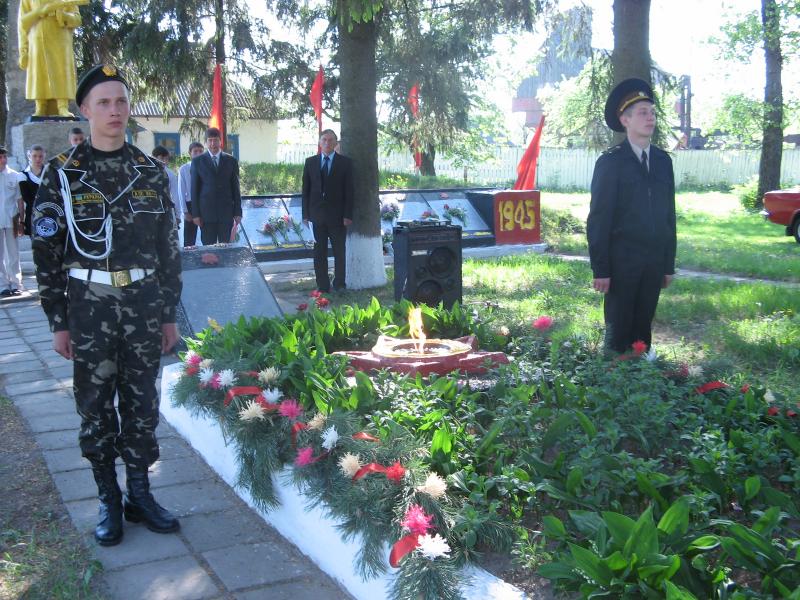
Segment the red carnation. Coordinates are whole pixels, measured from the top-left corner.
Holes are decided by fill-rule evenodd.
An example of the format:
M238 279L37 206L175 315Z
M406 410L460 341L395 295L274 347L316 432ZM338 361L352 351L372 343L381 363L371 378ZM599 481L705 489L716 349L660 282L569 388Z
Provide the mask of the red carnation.
M306 303L301 303L297 306L297 310L300 311L304 311L308 309L308 304Z
M397 461L392 466L388 467L386 471L386 475L387 479L392 481L396 483L400 483L405 474L406 470L400 463L401 462Z
M747 393L750 389L750 384L746 383L742 385L741 390L742 393Z
M699 394L704 394L709 391L717 389L721 389L729 387L728 384L721 381L712 381L697 387L695 391Z
M641 340L633 341L632 348L635 356L639 356L643 354L643 353L647 351L647 344Z
M779 408L775 406L770 406L767 411L767 414L771 416L777 416L780 412Z
M198 375L199 371L199 367L195 366L190 366L186 368L185 373L190 376Z
M797 412L791 409L788 409L786 412L786 416L790 418L793 418L797 416Z
M323 297L318 297L316 300L316 306L321 309L327 307L330 303L330 302L327 298Z
M533 321L532 326L533 328L543 332L547 330L551 327L553 323L553 319L550 317L545 315L539 317Z
M316 289L310 293L310 297L315 298L319 298L322 296L322 292L320 290Z

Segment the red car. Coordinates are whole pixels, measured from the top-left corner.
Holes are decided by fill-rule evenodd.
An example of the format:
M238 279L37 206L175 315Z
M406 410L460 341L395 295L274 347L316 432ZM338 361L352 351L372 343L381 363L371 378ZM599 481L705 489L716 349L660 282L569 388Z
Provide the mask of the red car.
M764 196L764 210L760 212L765 218L774 223L786 226L786 235L794 235L796 241L800 244L800 187L791 189L766 192Z

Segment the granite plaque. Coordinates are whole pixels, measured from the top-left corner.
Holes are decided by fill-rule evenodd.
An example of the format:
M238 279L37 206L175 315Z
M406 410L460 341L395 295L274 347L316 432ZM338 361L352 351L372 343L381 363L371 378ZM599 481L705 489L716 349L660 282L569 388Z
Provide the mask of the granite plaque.
M208 326L209 317L222 325L236 321L241 317L282 317L282 312L250 248L230 246L208 246L181 252L183 271L183 289L178 309L178 323L183 336L191 337Z
M280 233L276 232L274 236L261 231L271 219L280 218L287 213L281 198L252 198L243 203L243 210L242 225L253 248L260 250L273 249L285 242Z
M428 203L438 215L441 219L449 219L455 225L460 225L465 232L488 230L488 226L480 215L466 198L462 194L456 193L448 193L443 198L441 194L425 194ZM447 215L445 205L456 210L463 210L466 219L466 223L453 215Z

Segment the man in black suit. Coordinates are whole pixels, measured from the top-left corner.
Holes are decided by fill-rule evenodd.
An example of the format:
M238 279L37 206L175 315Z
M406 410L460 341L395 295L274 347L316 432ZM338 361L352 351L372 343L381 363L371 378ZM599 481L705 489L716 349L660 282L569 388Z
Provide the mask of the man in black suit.
M231 155L221 151L221 134L218 128L208 128L206 143L208 151L192 159L190 171L191 175L191 205L189 211L193 217L193 221L201 230L201 240L203 245L230 242L234 222L239 225L242 215L238 161Z
M329 238L333 250L334 258L334 269L333 290L345 289L346 273L345 247L347 228L352 222L354 188L353 183L352 160L334 151L338 141L335 133L331 130L326 130L321 133L319 142L321 153L306 159L303 175L302 192L302 216L304 223L312 222L315 242L314 249L314 265L317 287L320 292L330 292L330 284L327 265L327 249Z
M620 353L630 351L634 341L643 341L649 349L651 342L651 327L661 289L670 285L675 271L676 240L675 191L672 163L669 154L649 143L657 123L653 92L649 84L639 79L627 79L619 84L610 94L605 107L605 121L612 130L626 133L626 139L620 144L604 152L597 161L592 179L590 211L587 222L587 233L594 289L604 294L605 338L606 349Z

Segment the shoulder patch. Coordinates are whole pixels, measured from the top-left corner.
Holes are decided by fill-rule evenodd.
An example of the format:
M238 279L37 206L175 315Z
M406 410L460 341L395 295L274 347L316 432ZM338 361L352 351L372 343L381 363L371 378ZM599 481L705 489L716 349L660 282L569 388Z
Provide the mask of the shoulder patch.
M62 217L64 216L64 212L62 208L58 205L52 202L43 202L36 205L37 210L41 212L49 209L53 210L57 214Z
M39 237L46 238L54 236L58 230L58 226L55 220L51 217L46 216L38 219L34 222L34 226L36 233Z
M141 156L140 156L137 158L138 162L143 163L145 162L145 158Z

